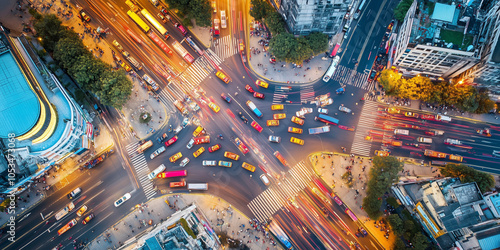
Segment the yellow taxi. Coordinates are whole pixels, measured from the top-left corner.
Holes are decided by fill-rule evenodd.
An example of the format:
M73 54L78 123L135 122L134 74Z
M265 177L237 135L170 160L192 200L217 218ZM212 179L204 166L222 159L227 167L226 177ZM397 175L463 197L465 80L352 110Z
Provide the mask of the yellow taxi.
M222 80L227 84L228 84L230 80L223 72L219 71L217 71L216 74L217 77Z
M292 122L299 125L303 125L304 124L304 120L295 116L293 116L291 120Z
M279 124L279 120L267 120L267 126L278 126Z
M174 163L176 161L182 157L182 153L180 152L177 153L173 155L169 158L170 162Z
M375 150L375 152L374 152L376 156L389 156L390 154L391 153L387 151L383 151Z
M461 162L463 161L463 157L459 155L456 155L450 154L449 157L450 160L453 160Z
M196 137L201 134L205 134L203 133L204 129L202 126L198 126L193 133L193 136Z
M218 164L219 166L226 167L232 167L232 162L224 161L219 161Z
M290 142L295 143L293 144L304 145L304 140L294 137L291 137Z
M124 62L122 62L121 67L125 69L124 70L127 72L129 72L133 69L131 67Z
M193 153L193 156L196 158L204 152L205 152L205 148L204 147L200 147L198 150Z
M77 215L80 216L81 216L87 211L87 207L88 206L84 205L77 211Z
M275 104L271 106L271 110L282 110L284 109L284 105L282 104Z
M211 102L210 101L209 106L215 113L218 113L220 111L220 107L215 104L216 103Z
M389 107L391 108L386 109L387 112L391 114L400 114L401 111L398 109L394 107Z
M268 88L269 84L267 82L259 80L256 80L255 84L258 86L265 88Z
M238 160L240 156L237 154L227 151L224 153L224 157L237 161Z
M286 118L286 114L284 113L281 113L277 114L273 114L273 119L276 120L284 119Z
M245 162L243 162L242 167L243 168L251 172L254 172L256 168L254 168L256 167L252 165Z
M293 127L289 127L288 130L288 132L292 133L301 134L303 133L303 130L299 128Z

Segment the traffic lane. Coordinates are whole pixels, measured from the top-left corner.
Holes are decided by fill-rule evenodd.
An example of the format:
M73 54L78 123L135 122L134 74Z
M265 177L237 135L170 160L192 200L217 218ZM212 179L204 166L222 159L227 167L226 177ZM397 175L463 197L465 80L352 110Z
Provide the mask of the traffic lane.
M300 219L295 217L290 210L291 206L287 205L273 216L273 220L277 222L280 227L289 238L292 244L300 249L326 249L320 240L315 235L310 233L306 233L302 230L296 227L298 225L302 223Z

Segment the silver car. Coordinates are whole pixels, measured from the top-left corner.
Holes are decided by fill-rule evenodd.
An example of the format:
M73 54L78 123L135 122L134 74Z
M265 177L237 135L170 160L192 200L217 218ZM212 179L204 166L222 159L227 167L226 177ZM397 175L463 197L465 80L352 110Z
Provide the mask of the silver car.
M339 105L339 111L341 111L345 113L351 113L351 109L350 109L346 107L341 105L340 107Z
M188 157L186 157L181 161L180 165L181 167L185 167L190 161Z
M187 145L186 147L189 149L191 149L193 147L194 143L194 139L191 139Z
M280 143L281 139L281 137L277 136L269 136L268 140L271 142Z
M217 166L217 161L213 160L203 160L202 165L205 166Z

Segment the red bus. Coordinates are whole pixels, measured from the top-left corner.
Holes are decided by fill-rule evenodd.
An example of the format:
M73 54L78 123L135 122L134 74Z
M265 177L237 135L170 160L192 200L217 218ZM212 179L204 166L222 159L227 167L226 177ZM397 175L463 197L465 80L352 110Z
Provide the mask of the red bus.
M128 28L126 28L126 31L133 39L134 40L139 44L142 44L142 40L134 33Z
M187 170L180 170L176 171L169 171L160 173L157 177L160 178L168 178L179 177L183 177L187 176Z
M164 42L153 32L149 32L148 35L160 48L170 56L174 54L173 53L172 51L165 42Z
M354 222L356 222L358 220L354 213L349 209L347 208L345 211Z
M340 47L340 44L337 43L332 52L330 55L331 58L335 57Z

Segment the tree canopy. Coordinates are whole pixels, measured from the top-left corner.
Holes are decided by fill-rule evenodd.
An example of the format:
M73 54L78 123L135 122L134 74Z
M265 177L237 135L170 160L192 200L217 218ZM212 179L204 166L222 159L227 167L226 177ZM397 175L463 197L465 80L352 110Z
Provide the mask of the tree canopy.
M390 69L388 69L381 72L378 79L385 91L387 95L396 96L415 100L417 99L425 102L436 103L440 105L452 105L464 111L475 113L486 113L494 108L494 103L489 97L487 89L483 88L476 88L472 86L461 84L452 84L442 81L434 83L427 77L418 76L411 78L402 78L401 74L397 73Z
M273 11L272 7L267 1L263 0L251 0L251 6L250 15L256 20L261 20L267 17L269 13L271 13Z
M277 11L273 11L269 13L268 14L265 19L265 22L267 26L273 35L275 35L283 33L286 31L285 26L286 24L281 15Z
M369 176L369 180L367 184L367 196L363 200L363 208L367 213L370 218L375 220L379 218L382 214L380 210L382 203L382 196L388 191L392 184L398 181L398 172L402 171L403 164L394 157L390 156L385 157L381 157L375 156L373 159L373 166L370 171Z
M400 22L403 22L406 15L414 0L402 0L397 6L394 11L395 18Z
M93 93L101 100L102 104L111 106L117 108L121 108L126 102L131 95L132 83L126 76L126 72L122 70L116 71L102 61L94 57L86 48L76 33L65 26L63 26L61 21L54 15L37 15L34 26L38 36L41 38L41 42L44 47L53 57L60 67L68 72L75 80L80 87Z
M476 170L474 168L461 164L448 163L445 167L441 169L441 174L446 177L456 177L460 178L460 181L464 183L476 182L482 193L489 191L494 187L495 183L494 177L490 174Z
M175 14L179 17L183 19L182 22L184 25L188 24L192 27L191 20L194 19L197 25L201 27L210 27L212 23L212 17L213 9L210 4L209 0L165 0L168 5L170 9L176 9L178 12Z

